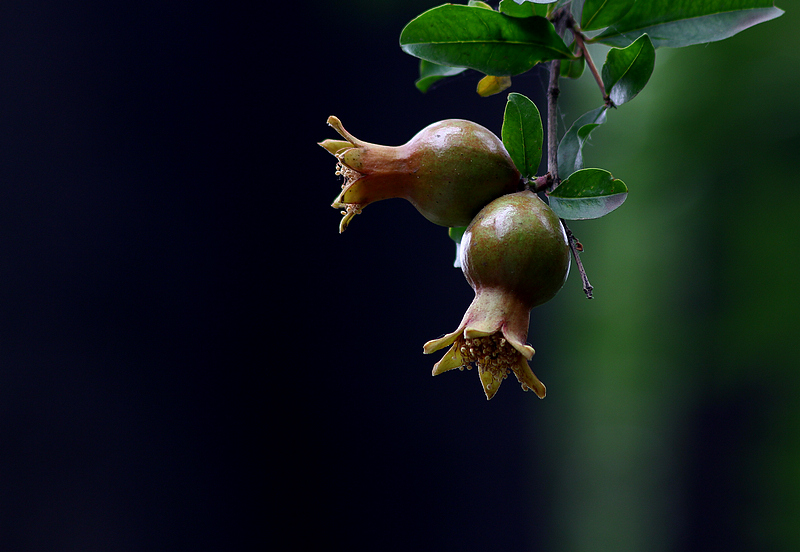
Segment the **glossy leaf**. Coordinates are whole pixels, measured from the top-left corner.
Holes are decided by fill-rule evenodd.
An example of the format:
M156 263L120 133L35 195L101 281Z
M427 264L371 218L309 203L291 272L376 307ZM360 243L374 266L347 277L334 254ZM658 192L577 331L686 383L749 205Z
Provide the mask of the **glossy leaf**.
M580 22L580 26L583 31L599 30L617 22L629 11L637 0L585 0Z
M530 99L519 93L509 93L505 109L501 135L504 144L515 165L523 177L529 178L534 176L538 170L542 155L543 129L540 114L537 107Z
M611 212L623 204L627 196L628 190L623 181L614 178L607 170L594 168L580 170L572 174L568 179L563 181L554 191L548 194L549 205L560 218L567 220L582 220L599 218Z
M584 0L558 0L557 4L556 9L563 7L570 11L575 21L581 21L582 17L582 12L583 8Z
M781 15L783 11L773 6L773 0L641 0L636 2L623 18L597 36L592 40L614 46L627 46L644 34L649 34L655 47L680 47L726 39L749 27L772 19Z
M632 99L644 88L653 72L655 61L655 49L649 36L645 34L624 49L613 48L608 52L606 60L602 70L602 78L607 93L614 104L618 106L623 104Z
M461 268L461 257L460 253L461 251L460 244L467 227L466 226L462 227L452 227L448 228L448 235L455 243L456 252L453 266L457 268Z
M544 3L524 1L523 3L516 0L502 0L497 8L500 12L512 17L519 17L546 16L550 6ZM551 0L551 3L556 0Z
M598 126L606 121L606 106L601 107L586 113L577 119L564 135L559 145L557 155L559 176L563 178L583 168L582 148L592 131Z
M462 73L468 69L464 67L451 67L437 64L424 60L420 60L419 72L420 78L415 82L415 86L423 93L427 92L434 83L444 78Z
M405 52L417 57L443 65L472 68L489 75L502 76L511 76L528 71L539 62L555 59L569 59L573 57L566 45L546 18L538 16L522 18L510 17L496 11L456 4L446 4L428 10L407 24L400 34L400 45Z
M573 60L565 60L560 63L560 76L566 78L577 79L583 74L585 67L585 59L582 55Z
M448 234L451 239L456 243L460 243L464 233L465 233L467 226L461 227L452 227L448 228Z

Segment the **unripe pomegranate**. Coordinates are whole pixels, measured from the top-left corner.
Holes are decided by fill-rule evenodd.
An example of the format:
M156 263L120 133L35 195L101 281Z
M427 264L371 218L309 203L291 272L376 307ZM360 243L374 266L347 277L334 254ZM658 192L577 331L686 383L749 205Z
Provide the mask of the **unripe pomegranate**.
M470 121L454 119L440 121L427 126L402 146L386 146L373 144L359 140L344 129L338 118L331 116L327 121L345 140L325 140L319 144L338 158L336 174L345 177L342 191L334 201L332 207L344 210L339 232L344 231L352 218L367 205L376 201L396 197L408 199L424 217L436 224L449 227L466 226L483 207L495 198L519 190L520 176L501 140L487 128Z
M469 368L476 363L487 400L492 398L510 370L514 373L524 390L532 389L541 399L545 396L545 387L527 365L535 350L526 343L531 309L553 298L564 284L570 264L569 249L566 233L557 215L532 191L523 191L500 197L483 208L468 227L463 236L460 249L462 271L476 293L457 330L423 345L426 354L451 346L447 353L433 368L433 376L455 368Z

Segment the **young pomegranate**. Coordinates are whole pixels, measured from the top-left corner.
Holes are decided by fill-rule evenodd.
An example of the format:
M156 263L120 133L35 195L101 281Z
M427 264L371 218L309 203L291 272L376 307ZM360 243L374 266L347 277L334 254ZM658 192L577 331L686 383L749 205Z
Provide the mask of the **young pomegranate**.
M473 122L455 119L439 121L423 129L403 146L386 146L373 144L359 140L344 129L338 118L330 116L328 122L345 140L325 140L319 144L338 159L336 174L345 178L341 192L331 206L342 211L343 217L338 231L343 232L353 217L367 205L376 201L395 197L404 198L411 202L422 215L435 224L451 227L466 226L482 207L501 195L517 191L520 184L520 176L501 140L489 130Z
M514 373L524 390L532 389L541 399L545 396L545 387L527 365L535 350L526 343L531 309L553 298L565 282L570 263L569 248L566 233L559 219L551 209L530 190L501 196L483 208L468 227L463 236L460 249L462 271L476 294L455 332L424 344L424 352L428 354L451 345L444 357L433 367L433 376L455 368L469 368L475 363L487 398L492 398L510 370Z

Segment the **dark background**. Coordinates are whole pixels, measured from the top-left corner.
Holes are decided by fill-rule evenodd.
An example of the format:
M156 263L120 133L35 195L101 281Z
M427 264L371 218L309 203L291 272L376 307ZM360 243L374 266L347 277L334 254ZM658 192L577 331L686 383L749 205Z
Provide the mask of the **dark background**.
M529 339L537 351L532 368L549 388L543 402L510 381L487 403L474 371L429 377L438 355L422 356L422 343L455 329L473 294L452 264L454 249L447 235L398 199L372 205L339 236L337 212L329 207L339 188L334 159L315 143L336 136L324 121L334 113L356 137L397 146L430 122L450 117L472 119L499 133L506 94L480 99L473 91L479 75L467 74L422 95L413 86L418 63L397 48L397 37L406 21L437 3L418 1L236 5L217 2L3 3L0 18L0 550L255 550L320 546L361 550L791 550L800 547L800 410L797 405L797 183L792 163L800 151L796 22L793 13L715 45L661 51L649 88L596 131L586 158L627 181L632 196L618 214L576 226L597 297L587 303L574 272L558 298L534 311ZM563 125L597 104L590 79L564 84ZM545 76L538 69L514 80L514 88L541 105Z

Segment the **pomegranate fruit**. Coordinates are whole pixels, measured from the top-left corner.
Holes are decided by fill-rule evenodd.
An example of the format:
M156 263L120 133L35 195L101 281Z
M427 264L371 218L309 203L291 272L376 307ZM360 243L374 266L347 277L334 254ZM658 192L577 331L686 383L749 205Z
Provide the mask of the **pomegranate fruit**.
M344 232L353 217L369 204L380 200L397 197L407 199L426 218L436 224L449 227L466 226L482 208L496 198L520 190L520 176L501 140L485 127L471 121L452 119L436 122L424 128L405 144L398 146L386 146L368 143L356 138L344 129L339 119L332 116L327 121L345 140L325 140L319 144L338 159L336 174L345 178L341 192L331 205L343 211L339 231Z
M527 365L535 350L526 343L531 309L548 301L556 295L565 282L570 264L570 252L566 234L559 218L536 194L528 190L502 196L485 206L469 225L462 238L460 249L462 271L476 294L456 331L424 344L424 353L429 354L450 345L449 350L433 368L433 376L455 368L469 368L475 363L487 398L492 398L509 371L514 373L524 390L532 389L541 399L545 396L545 387Z

